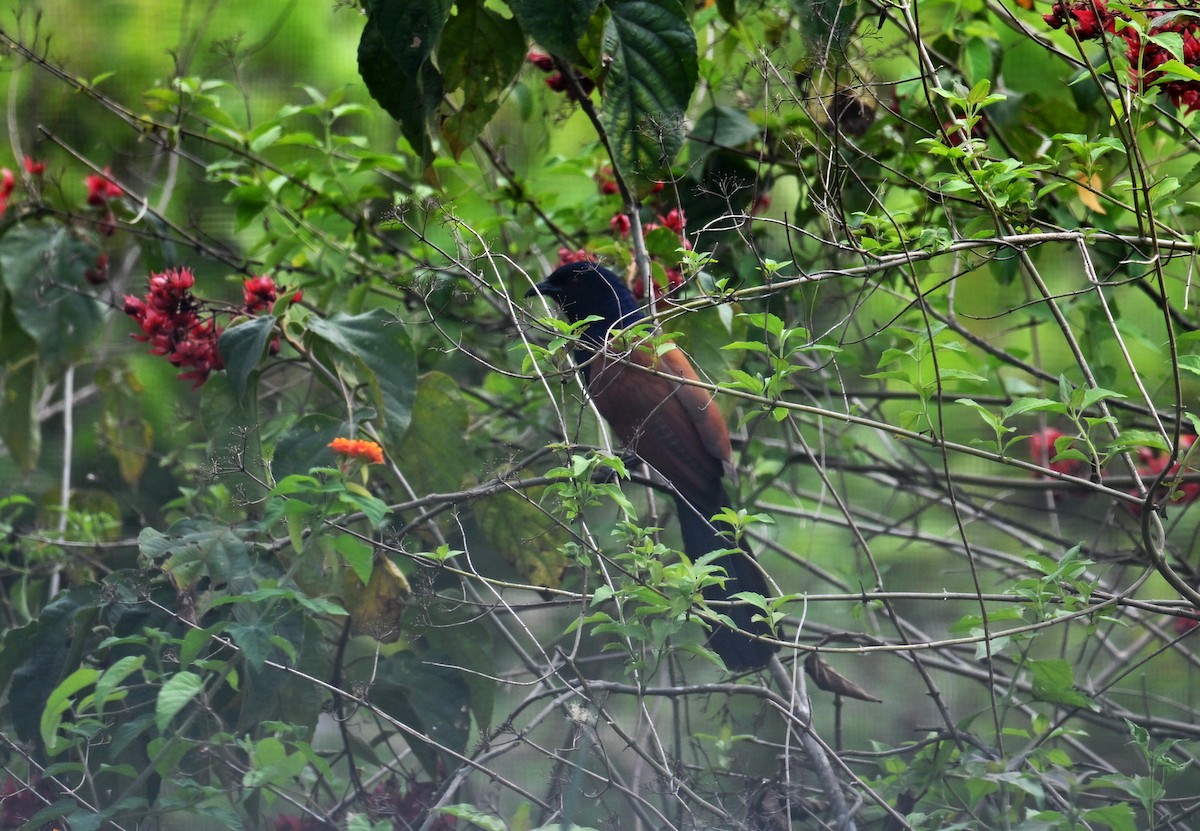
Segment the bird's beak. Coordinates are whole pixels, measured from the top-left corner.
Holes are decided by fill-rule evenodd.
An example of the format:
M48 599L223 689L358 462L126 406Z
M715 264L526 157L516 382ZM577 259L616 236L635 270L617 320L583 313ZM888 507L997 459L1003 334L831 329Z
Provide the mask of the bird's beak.
M560 291L555 287L550 285L548 281L543 281L536 284L525 293L524 297L528 298L536 296L543 296L557 300L560 295Z

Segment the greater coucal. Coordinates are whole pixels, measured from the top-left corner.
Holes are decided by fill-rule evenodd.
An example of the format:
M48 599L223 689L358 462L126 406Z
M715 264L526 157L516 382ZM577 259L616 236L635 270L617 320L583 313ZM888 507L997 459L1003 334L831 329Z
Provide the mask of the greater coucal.
M711 395L701 387L673 381L665 375L696 382L699 378L683 352L677 348L639 346L623 351L611 345L612 334L646 318L632 294L618 275L592 262L577 262L560 267L526 294L554 298L572 323L595 317L583 330L576 353L592 402L626 447L656 471L672 487L685 551L693 560L717 550L738 549L714 561L728 573L723 586L707 586L703 596L710 601L728 601L733 593L747 591L769 596L768 584L744 541L739 544L719 532L729 527L711 518L731 503L722 478L734 474L728 428ZM732 671L764 667L776 649L773 645L747 636L769 634L765 622L752 620L757 610L747 604L713 607L730 617L740 631L721 625L715 626L708 642Z

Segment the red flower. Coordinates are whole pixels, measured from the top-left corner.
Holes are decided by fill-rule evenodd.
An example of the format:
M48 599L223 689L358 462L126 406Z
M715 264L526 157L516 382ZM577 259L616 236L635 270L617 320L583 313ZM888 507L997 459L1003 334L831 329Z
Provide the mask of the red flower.
M1173 619L1173 628L1177 635L1183 635L1200 625L1200 621L1193 617L1175 616Z
M553 58L549 55L532 49L527 55L526 60L533 65L544 72L551 72L554 68Z
M680 289L685 284L681 270L673 269L665 269L665 282L656 280L654 283L653 294L656 305L660 309L666 305L665 298ZM631 291L636 299L645 299L646 295L645 285L641 277L635 277L632 282Z
M1033 434L1030 438L1029 445L1031 460L1054 472L1079 477L1086 476L1089 467L1086 462L1080 459L1064 459L1056 461L1050 461L1059 454L1056 448L1057 441L1065 435L1062 431L1053 428L1049 428L1043 431ZM1041 474L1035 474L1039 479Z
M265 309L269 309L276 300L278 295L277 288L271 276L261 275L244 280L244 302L247 313L256 314Z
M15 187L15 177L11 169L3 168L0 171L0 199L6 199L13 191Z
M610 226L614 233L623 238L627 238L631 231L631 221L628 215L620 213L613 216L610 222Z
M336 453L352 459L358 459L370 464L379 464L383 462L384 458L382 447L373 441L344 438L338 437L327 445Z
M683 234L686 221L683 211L679 208L674 208L664 217L660 215L658 219L662 226L669 228L679 234Z
M134 338L150 344L152 354L165 356L171 364L189 369L177 377L195 381L194 387L201 386L212 372L224 368L218 347L222 328L211 314L206 321L199 317L203 304L190 293L196 279L189 269L181 268L150 275L149 286L150 290L143 300L130 295L124 298L124 310L139 323L142 333Z
M96 285L102 285L108 281L108 264L109 258L107 254L101 252L98 256L93 266L84 272L85 279L89 284Z
M104 206L112 199L117 198L123 195L123 190L108 178L110 174L110 168L105 166L104 175L90 174L85 179L85 183L88 189L87 204L95 206Z
M575 262L595 262L599 260L596 255L584 249L573 250L563 247L557 251L559 257L558 264L560 266Z
M43 162L34 160L32 156L24 156L24 165L25 169L30 175L39 176L43 174L47 165Z

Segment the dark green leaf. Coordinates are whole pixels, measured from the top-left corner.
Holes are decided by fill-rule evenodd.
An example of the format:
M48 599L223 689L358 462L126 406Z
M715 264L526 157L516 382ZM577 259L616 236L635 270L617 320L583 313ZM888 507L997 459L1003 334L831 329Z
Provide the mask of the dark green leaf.
M13 459L18 463L23 471L32 471L36 466L40 455L42 443L41 423L37 415L37 403L46 387L46 379L41 361L34 354L15 365L7 368L0 367L0 412L4 413L0 421L0 435Z
M371 0L367 10L369 22L375 25L384 46L392 56L401 72L410 77L414 77L436 49L453 4L451 0Z
M516 16L524 33L549 52L575 62L579 60L578 43L587 30L588 25L599 4L599 0L555 0L551 3L544 0L508 0L508 4Z
M499 108L499 97L520 71L525 59L524 36L515 19L504 17L476 2L459 2L455 13L446 25L438 55L446 91L462 89L462 100L456 111L441 123L441 132L456 159L475 141Z
M687 16L678 0L616 0L611 7L611 17L605 29L603 51L611 61L604 87L602 120L614 149L616 164L627 177L655 178L657 173L671 163L683 141L683 118L697 80L698 67L696 39Z
M418 384L412 420L407 432L394 454L416 492L424 494L452 491L462 487L468 476L476 473L478 469L472 445L464 440L469 422L468 408L454 379L443 373L434 372L422 376Z
M716 106L704 112L697 120L689 137L692 141L712 147L734 148L752 140L760 134L761 129L740 110L725 106Z
M347 422L327 415L314 413L303 417L283 433L277 440L271 463L273 482L280 482L292 475L306 474L311 468L330 464L328 444L335 438L355 435L355 431Z
M103 305L85 289L84 272L94 264L97 253L94 247L69 233L66 229L32 223L23 223L8 231L0 240L0 276L7 291L12 314L19 326L37 343L42 360L68 362L86 353L93 345L94 335L103 318Z
M360 40L358 53L359 71L371 95L383 109L400 122L402 132L417 153L426 159L432 151L426 123L441 102L442 86L440 74L428 59L439 39L451 7L449 0L378 0L371 4L367 23Z
M39 735L40 717L47 699L62 677L78 666L76 660L83 647L74 640L87 637L91 627L76 624L81 616L94 614L100 602L99 586L91 585L61 593L45 606L38 620L24 628L33 632L11 642L7 636L3 642L5 661L9 660L8 648L33 641L32 649L11 657L24 660L13 670L7 697L8 716L21 740L34 742Z
M377 408L379 417L389 437L397 442L401 439L410 422L416 386L416 359L404 324L392 315L379 308L360 315L339 314L327 319L313 318L309 323L310 331L332 349L331 357L341 372L357 375L356 381L366 385Z
M274 329L275 319L270 315L264 315L223 331L219 341L219 351L232 388L239 399L245 399L248 380L262 359Z

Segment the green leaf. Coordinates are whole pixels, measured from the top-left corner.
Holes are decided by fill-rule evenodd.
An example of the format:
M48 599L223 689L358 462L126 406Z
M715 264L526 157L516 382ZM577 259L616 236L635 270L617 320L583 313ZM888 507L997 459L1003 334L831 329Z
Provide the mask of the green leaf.
M404 437L394 454L415 492L421 494L448 492L460 488L468 478L477 475L478 465L472 444L465 439L469 422L469 409L455 380L445 373L433 372L421 376L418 382L412 420Z
M761 129L740 110L732 107L718 105L704 112L696 121L689 138L692 147L688 157L694 161L702 160L706 155L719 148L736 148L753 140L761 134Z
M360 315L339 314L327 319L314 317L308 323L310 332L331 347L333 360L341 373L357 376L355 380L366 385L378 411L379 418L392 441L400 441L410 422L416 387L416 358L404 323L382 309L375 309Z
M589 23L599 4L599 0L555 0L551 3L544 0L508 0L508 4L518 20L523 31L551 54L563 57L573 62L580 62L578 43L587 30Z
M165 733L172 719L194 698L200 693L204 685L203 679L197 674L190 671L182 671L170 677L164 684L158 695L155 711L155 723L160 733Z
M360 40L358 53L359 71L371 95L381 107L400 123L402 132L417 153L427 159L432 151L426 123L440 105L442 94L441 76L429 59L439 40L452 6L451 0L372 0L368 5L368 20Z
M552 588L560 586L568 563L560 549L569 539L566 529L535 502L543 492L542 488L524 493L501 492L476 501L474 505L475 519L488 540L517 571L522 579L534 585Z
M524 37L520 27L514 19L503 17L475 0L468 2L457 2L456 12L446 25L438 54L445 90L449 92L461 88L463 97L456 110L441 122L441 132L456 159L475 141L498 110L500 95L511 83L521 69L525 58Z
M1190 373L1200 375L1200 355L1180 355L1177 362L1180 369ZM1196 168L1200 168L1199 163Z
M17 225L0 238L0 278L9 295L9 308L19 327L35 341L42 361L67 363L85 355L93 348L96 332L103 319L104 306L88 291L83 273L94 265L97 253L95 248L63 228L29 222Z
M37 415L37 403L45 389L47 381L42 363L34 354L19 363L0 372L0 412L4 413L0 421L0 436L12 457L24 472L31 472L36 468L40 455L42 444L41 422Z
M278 438L271 460L271 472L274 481L278 483L293 475L305 474L312 468L329 462L328 444L335 438L356 435L356 430L347 422L324 414L314 413L301 418Z
M53 757L70 746L71 742L59 738L58 730L62 723L64 713L73 706L73 698L76 693L93 684L100 676L100 672L94 668L84 667L74 671L50 693L41 716L40 734L47 753Z
M1131 805L1124 803L1119 803L1097 808L1089 809L1082 812L1081 818L1090 824L1100 824L1106 826L1113 831L1136 831L1137 827L1135 815Z
M494 814L484 812L470 804L456 804L442 807L438 809L439 812L452 817L463 820L485 831L508 831L508 827L504 820Z
M1038 700L1062 705L1092 709L1094 705L1089 697L1079 692L1075 688L1073 673L1070 663L1062 659L1049 659L1045 660L1029 660L1028 667L1032 676L1032 690L1034 697Z
M365 585L369 583L373 569L374 549L371 545L349 534L338 534L332 538L331 544L334 550L341 556L358 578Z
M993 61L991 49L986 41L977 37L971 37L963 46L960 53L960 60L965 78L968 84L974 85L984 80L990 79L993 74Z
M698 76L697 43L687 15L678 0L614 0L603 38L603 52L611 59L604 87L602 121L614 149L614 164L628 177L656 178L658 172L669 165L681 146L683 137L683 120Z
M275 318L270 315L263 315L225 330L221 335L218 346L220 355L226 370L230 384L239 400L243 400L246 396L248 380L257 368L265 352L274 330Z
M40 720L48 698L64 674L77 668L80 657L101 603L99 586L93 584L63 592L46 605L37 621L5 635L0 653L0 681L6 681L7 697L1 696L8 716L22 741L32 741L40 736ZM10 670L11 677L5 677Z

